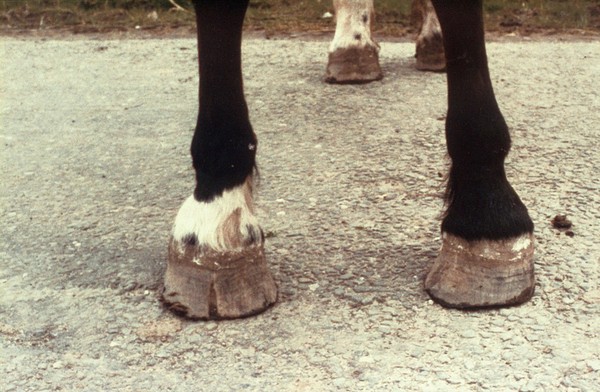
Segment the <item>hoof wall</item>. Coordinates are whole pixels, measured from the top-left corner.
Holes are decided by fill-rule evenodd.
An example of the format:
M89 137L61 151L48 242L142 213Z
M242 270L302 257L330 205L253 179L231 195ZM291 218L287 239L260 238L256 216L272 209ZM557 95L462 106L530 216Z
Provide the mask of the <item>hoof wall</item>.
M162 295L162 300L166 307L176 313L188 318L209 320L241 318L261 313L274 304L277 299L277 286L267 266L262 245L254 245L237 252L207 252L196 246L184 245L171 240L169 248L169 256Z
M443 45L442 36L438 34L431 37L420 39L418 40L416 48L416 68L421 71L442 72L446 71L446 62L444 49Z
M520 304L530 299L533 295L535 283L533 258L534 246L533 234L527 234L513 239L493 241L489 240L474 241L470 242L445 232L441 251L425 281L425 289L435 301L447 307L458 308L478 308L508 306Z
M335 50L334 52L330 53L327 68L325 82L335 84L357 84L366 83L383 79L383 74L379 64L377 47L369 46L363 47L353 47Z

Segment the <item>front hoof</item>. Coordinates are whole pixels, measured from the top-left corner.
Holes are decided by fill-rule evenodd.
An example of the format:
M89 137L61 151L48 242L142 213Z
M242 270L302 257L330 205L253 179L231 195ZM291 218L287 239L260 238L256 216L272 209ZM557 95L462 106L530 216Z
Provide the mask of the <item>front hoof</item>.
M262 244L256 244L235 252L224 252L206 251L201 247L183 244L172 239L169 246L168 264L165 276L162 300L169 309L176 313L192 319L232 319L250 316L263 312L277 301L277 286L267 266Z
M532 234L526 234L515 238L504 240L488 240L468 241L444 232L441 251L425 281L425 288L432 298L444 306L455 308L476 308L506 306L521 304L532 297L535 285L533 256L534 250L534 239Z
M383 74L380 67L378 57L378 50L375 46L367 46L361 47L353 47L337 49L329 54L328 62L325 81L328 83L339 84L360 84L383 79Z

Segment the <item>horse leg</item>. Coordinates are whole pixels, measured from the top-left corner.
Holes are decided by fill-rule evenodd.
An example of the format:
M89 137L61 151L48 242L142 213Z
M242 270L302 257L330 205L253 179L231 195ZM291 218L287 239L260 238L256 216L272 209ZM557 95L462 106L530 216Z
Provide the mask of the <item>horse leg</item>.
M413 0L412 7L412 12L417 21L418 28L419 32L416 41L416 68L423 71L444 71L446 66L445 61L441 27L438 20L433 6L430 0Z
M334 4L336 19L336 29L334 38L329 47L329 57L326 72L326 83L365 83L382 79L383 75L378 60L379 45L371 37L371 23L374 17L373 0L334 0Z
M192 195L185 201L177 214L169 246L169 255L164 284L163 301L173 310L191 318L212 319L245 317L263 311L277 300L277 288L266 264L263 247L264 236L254 214L252 202L252 177L255 166L257 140L250 123L242 86L241 53L242 25L248 1L216 1L194 1L197 21L200 80L199 93L199 113L191 148L192 159L196 177L196 186Z
M442 224L442 249L425 281L425 288L433 298L444 305L461 308L510 305L522 303L531 297L534 290L533 251L533 224L524 205L506 178L503 164L511 143L507 126L497 104L490 79L485 48L481 0L459 0L455 1L433 0L443 33L447 70L448 94L448 111L446 121L446 138L449 155L452 160L446 194L447 209Z

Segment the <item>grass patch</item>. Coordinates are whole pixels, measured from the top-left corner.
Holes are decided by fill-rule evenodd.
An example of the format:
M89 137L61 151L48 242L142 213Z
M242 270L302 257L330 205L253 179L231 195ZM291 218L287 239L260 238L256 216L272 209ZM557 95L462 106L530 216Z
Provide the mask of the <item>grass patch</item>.
M122 0L0 0L0 31L5 33L49 29L60 29L75 32L98 32L164 29L183 27L194 29L195 22L191 0ZM511 32L516 31L524 34L540 31L570 32L574 30L600 32L600 2L596 0L486 0L484 4L487 31ZM326 12L334 13L331 0L251 0L245 24L246 30L260 30L270 34L286 34L298 32L314 32L333 31L335 27L333 18L322 18ZM410 0L375 0L377 17L373 28L378 35L401 36L414 33L410 20Z

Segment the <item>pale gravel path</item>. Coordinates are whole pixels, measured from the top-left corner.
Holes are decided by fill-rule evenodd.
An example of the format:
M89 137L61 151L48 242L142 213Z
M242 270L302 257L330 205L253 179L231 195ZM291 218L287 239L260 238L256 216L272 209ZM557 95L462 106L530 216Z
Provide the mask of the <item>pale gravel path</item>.
M0 38L1 215L0 272L0 391L198 391L445 390L600 391L600 141L600 42L518 42L489 44L490 61L499 102L512 129L514 143L507 174L529 208L536 225L538 283L533 301L517 308L479 312L450 311L431 303L422 289L422 280L439 247L440 174L445 170L442 116L445 111L445 75L415 72L412 43L382 43L382 64L386 75L383 82L360 86L330 86L322 83L328 42L251 39L245 43L246 88L254 126L260 139L259 159L262 175L258 204L264 229L270 234L266 250L282 294L277 307L253 319L215 323L181 321L162 309L155 298L166 256L167 237L177 208L193 187L188 150L196 113L197 75L194 40L49 40ZM548 220L561 212L573 219L575 236L571 238L551 228Z

